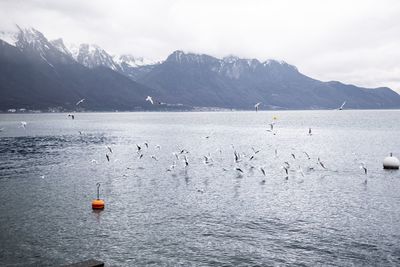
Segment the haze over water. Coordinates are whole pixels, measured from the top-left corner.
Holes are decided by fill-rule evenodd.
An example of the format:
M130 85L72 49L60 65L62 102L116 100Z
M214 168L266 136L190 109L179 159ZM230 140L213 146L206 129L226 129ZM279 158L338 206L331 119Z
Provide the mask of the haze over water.
M48 266L61 265L91 258L102 260L111 266L266 266L275 265L400 266L400 171L386 171L382 169L382 160L391 152L400 158L400 110L356 111L338 111L292 111L188 113L76 113L75 120L67 119L67 114L0 114L0 160L0 262L7 266ZM90 203L96 197L96 182L101 182L101 198L105 200L106 208L100 213L92 211ZM172 153L187 149L189 165L186 169L182 157L173 171L166 171L176 158ZM234 163L234 150L246 155L238 165ZM286 160L292 165L288 180L282 166ZM266 131L276 115L275 135ZM204 157L211 153L212 165L204 165ZM144 157L138 158L136 144L142 147ZM368 176L358 166L364 161L368 169ZM252 161L248 158L254 153L252 149L260 150ZM326 166L326 170L317 164L318 156ZM20 127L20 121L27 121L26 131ZM244 171L243 175L233 169L238 166ZM299 165L304 172L304 178L298 170ZM109 163L105 156L107 152L111 156ZM258 169L263 166L266 176ZM309 161L303 151L311 155ZM307 135L311 126L313 135ZM106 145L113 149L112 155Z

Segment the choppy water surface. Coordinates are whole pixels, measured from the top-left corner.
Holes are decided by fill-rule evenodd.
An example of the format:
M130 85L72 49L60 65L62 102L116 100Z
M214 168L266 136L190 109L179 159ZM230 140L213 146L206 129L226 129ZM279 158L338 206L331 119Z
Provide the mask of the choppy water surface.
M101 259L111 266L244 266L277 265L400 266L400 171L383 171L381 160L391 152L400 157L400 111L282 111L277 112L163 113L78 113L75 120L68 120L66 114L2 114L0 118L0 170L0 261L3 266L55 266L92 258ZM101 196L106 202L106 209L99 213L92 211L90 204L95 195L97 182L101 182ZM186 168L182 156L177 161L173 153L183 149L190 151L186 156L190 165ZM273 116L277 117L275 127L276 135L266 131ZM281 167L286 160L291 166L288 179ZM234 164L234 150L241 154L241 162ZM358 166L364 161L368 169L367 176ZM210 152L213 163L205 164L204 159ZM136 144L142 147L143 158L139 159ZM165 171L174 161L177 166L170 172ZM26 129L20 128L20 121L27 121ZM316 164L318 156L327 169ZM264 167L266 174L265 178L258 167ZM252 149L262 150L249 160L254 153ZM308 136L308 127L312 128L313 136ZM106 145L112 148L113 154L108 152ZM110 163L104 156L110 154ZM234 170L238 166L244 173ZM303 152L310 154L310 161Z

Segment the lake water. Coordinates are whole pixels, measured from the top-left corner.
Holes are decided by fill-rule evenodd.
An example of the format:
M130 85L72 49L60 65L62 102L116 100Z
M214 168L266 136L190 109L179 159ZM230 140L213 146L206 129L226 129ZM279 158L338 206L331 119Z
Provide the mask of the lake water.
M400 266L400 171L382 170L382 160L391 152L400 157L400 111L345 111L296 111L181 113L77 113L74 120L68 119L66 114L0 114L0 170L0 261L3 266L56 266L92 258L104 261L110 266L320 266ZM96 198L96 182L101 182L100 197L105 200L106 208L101 212L92 212L91 201ZM286 160L291 165L287 180L283 165ZM205 165L203 157L210 154L213 162ZM235 163L234 151L241 155L240 162ZM367 176L360 167L362 161L368 169ZM171 171L166 171L175 160L177 166ZM273 120L275 135L268 131ZM140 146L143 157L139 158L136 144ZM21 126L20 121L27 121L26 130ZM318 165L318 156L326 169ZM184 155L190 163L185 168ZM264 168L266 175L261 174L260 167ZM185 148L189 153L179 154ZM307 134L311 126L312 136ZM111 146L111 154L105 146Z

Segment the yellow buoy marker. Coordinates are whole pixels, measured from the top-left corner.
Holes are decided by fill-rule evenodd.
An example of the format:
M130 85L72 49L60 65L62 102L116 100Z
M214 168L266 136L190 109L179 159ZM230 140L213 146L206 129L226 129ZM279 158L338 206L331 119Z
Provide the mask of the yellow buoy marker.
M92 203L92 209L96 210L100 210L104 209L105 205L105 204L104 200L100 199L99 197L99 193L100 183L98 183L96 184L97 188L97 199L93 200Z

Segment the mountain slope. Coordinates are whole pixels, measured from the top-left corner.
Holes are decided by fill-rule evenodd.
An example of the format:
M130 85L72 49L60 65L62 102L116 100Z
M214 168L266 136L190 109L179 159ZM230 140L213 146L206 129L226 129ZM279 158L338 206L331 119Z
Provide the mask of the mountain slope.
M241 59L233 56L219 59L210 56L174 51L163 63L156 65L151 69L138 75L136 79L137 81L165 93L161 97L168 102L180 102L188 105L197 106L250 109L256 102L262 102L264 108L301 109L332 109L340 106L343 101L347 101L346 108L400 108L400 96L389 88L368 89L342 84L338 82L322 82L303 75L293 66L281 61L270 60L263 62L253 59Z
M61 52L38 32L33 31L27 32L21 31L15 46L9 44L0 40L0 110L6 110L12 108L21 108L46 110L50 108L57 108L71 110L76 108L75 103L82 98L87 98L82 107L88 110L120 110L151 109L156 108L143 101L148 94L153 94L154 90L137 83L126 77L108 68L101 67L89 69L75 61L71 56Z
M34 29L18 29L17 33L0 33L0 58L0 111L15 108L49 110L47 109L70 110L76 109L75 103L82 98L87 99L79 108L90 110L140 110L181 109L191 107L208 107L246 109L252 109L255 103L262 102L261 109L334 109L346 101L346 108L400 108L400 95L387 88L367 89L335 82L322 82L303 75L297 68L283 61L269 60L262 62L256 59L244 59L232 56L220 59L207 55L174 51L165 61L153 63L130 55L112 56L96 45L66 46L62 39L50 41L41 33ZM144 100L149 94L157 101L169 103L165 105L152 105Z

